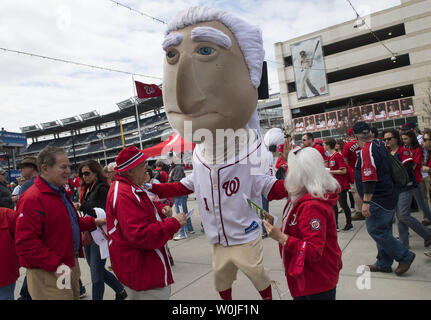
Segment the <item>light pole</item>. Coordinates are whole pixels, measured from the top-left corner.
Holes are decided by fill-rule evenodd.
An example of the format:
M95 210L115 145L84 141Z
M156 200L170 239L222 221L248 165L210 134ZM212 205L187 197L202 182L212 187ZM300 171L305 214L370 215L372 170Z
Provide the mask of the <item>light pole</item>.
M106 149L104 142L105 136L103 133L98 133L97 136L99 139L102 139L102 142L104 154L104 159L105 165L104 163L105 167L107 164Z

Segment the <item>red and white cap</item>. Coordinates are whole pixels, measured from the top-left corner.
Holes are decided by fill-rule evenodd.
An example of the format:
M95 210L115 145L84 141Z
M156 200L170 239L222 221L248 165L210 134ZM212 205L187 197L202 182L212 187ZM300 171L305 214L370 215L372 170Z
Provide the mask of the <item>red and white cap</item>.
M139 150L134 146L129 146L121 151L115 160L117 166L113 169L117 172L123 172L131 169L135 167L150 157L149 155L144 153L140 150Z

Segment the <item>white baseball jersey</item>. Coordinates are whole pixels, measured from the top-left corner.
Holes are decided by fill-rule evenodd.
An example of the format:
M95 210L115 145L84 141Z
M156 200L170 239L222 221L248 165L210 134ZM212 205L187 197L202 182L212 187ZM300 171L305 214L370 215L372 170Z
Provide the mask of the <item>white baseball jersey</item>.
M243 193L255 203L261 204L261 194L267 197L277 179L264 173L266 168L260 164L261 158L262 141L260 137L249 145L248 150L244 150L239 156L235 162L219 165L210 165L204 162L200 146L196 146L193 155L193 173L180 181L184 186L195 193L204 230L210 244L219 243L224 246L243 244L254 240L260 235L261 221L256 212L249 208L243 197Z

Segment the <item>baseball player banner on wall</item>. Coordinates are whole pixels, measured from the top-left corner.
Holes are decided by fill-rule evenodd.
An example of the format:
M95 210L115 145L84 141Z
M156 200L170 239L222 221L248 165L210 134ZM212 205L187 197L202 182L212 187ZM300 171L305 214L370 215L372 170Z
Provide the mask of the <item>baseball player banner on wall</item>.
M311 39L305 40L291 45L291 51L295 77L295 81L298 100L314 97L322 95L328 94L328 88L325 65L324 64L321 37L316 37Z

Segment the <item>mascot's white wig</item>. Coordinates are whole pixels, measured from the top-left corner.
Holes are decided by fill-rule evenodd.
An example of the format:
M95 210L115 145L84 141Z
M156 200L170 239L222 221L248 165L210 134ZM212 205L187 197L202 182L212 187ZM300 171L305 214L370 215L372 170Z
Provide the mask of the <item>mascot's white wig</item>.
M169 23L165 35L167 36L170 32L182 29L190 25L194 25L203 22L218 21L225 25L232 33L236 39L241 50L249 70L251 83L257 89L260 84L262 74L262 70L265 53L263 46L262 34L260 29L250 24L228 12L218 9L199 6L195 6L181 12ZM260 125L257 111L255 111L249 121L248 126L253 129L256 129L260 133Z
M284 143L284 133L282 129L278 128L270 128L264 136L263 140L266 147L269 148L270 146L274 146L278 147L279 145Z
M262 69L265 53L263 46L262 34L260 29L229 13L219 9L197 6L181 12L168 24L166 35L173 31L179 30L191 25L203 22L214 21L218 21L222 23L232 32L236 39L243 54L250 73L250 80L255 88L259 88L262 73Z

